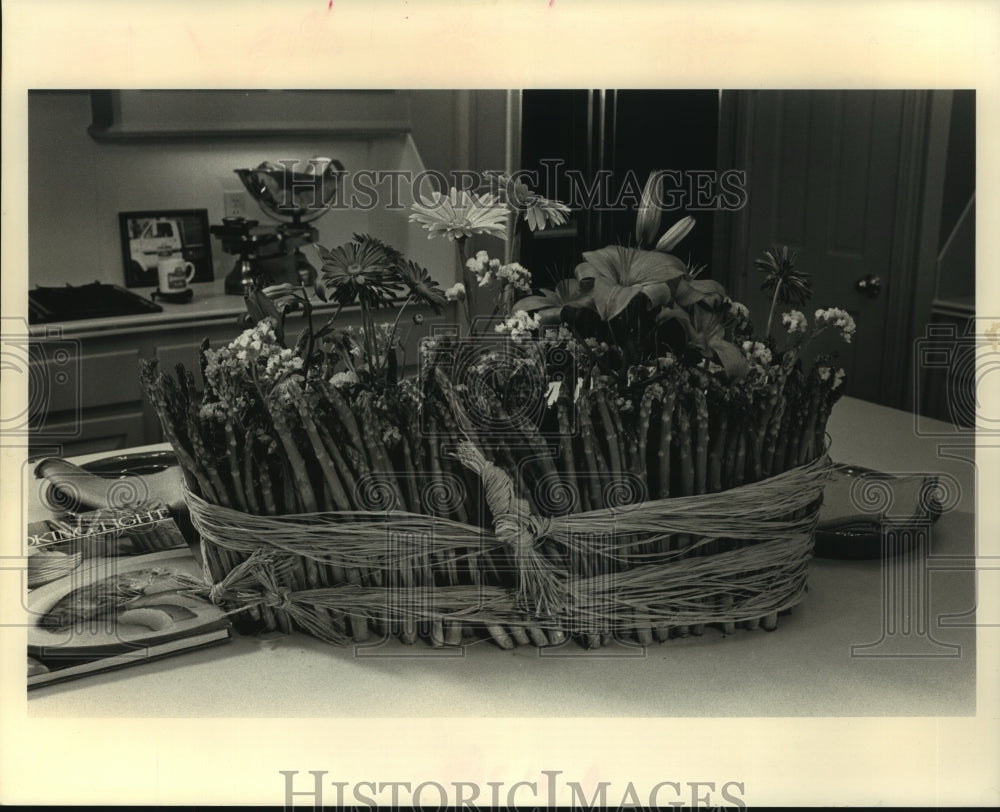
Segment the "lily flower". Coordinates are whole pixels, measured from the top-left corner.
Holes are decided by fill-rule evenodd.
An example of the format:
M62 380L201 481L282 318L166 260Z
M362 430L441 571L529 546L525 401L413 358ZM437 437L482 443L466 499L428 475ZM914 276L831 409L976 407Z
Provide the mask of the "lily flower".
M668 282L683 276L686 269L683 263L672 255L621 246L609 246L598 250L584 253L585 261L576 267L575 276L582 284L586 280L593 280L593 304L602 319L608 321L618 315L639 295L644 295L653 307L659 307L670 303L674 295Z
M680 308L665 308L656 317L657 325L674 319L684 328L689 346L699 352L703 357L718 360L730 380L739 380L746 374L748 363L746 358L739 348L725 339L725 327L718 313L696 306L691 314Z
M657 202L660 198L660 190L662 183L662 173L657 170L650 174L643 190L636 218L636 238L640 248L648 248L654 244L660 224L662 214Z
M670 252L693 228L695 224L694 218L690 216L686 216L673 225L659 240L656 244L655 250L665 252Z

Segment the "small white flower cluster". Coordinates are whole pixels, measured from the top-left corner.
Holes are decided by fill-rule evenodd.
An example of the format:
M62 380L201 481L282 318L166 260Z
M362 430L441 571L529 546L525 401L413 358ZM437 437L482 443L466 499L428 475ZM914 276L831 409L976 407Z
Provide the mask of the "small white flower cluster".
M532 279L530 271L529 271L518 263L514 262L500 267L496 272L496 276L504 286L530 294L532 289L531 281Z
M330 385L338 389L342 389L359 383L359 379L357 375L354 371L348 371L346 372L338 372L333 375L329 381Z
M633 409L633 401L620 396L615 398L614 402L617 409L622 413L630 413Z
M269 319L265 319L244 331L224 349L228 349L237 361L248 363L255 361L260 355L266 345L270 345L276 343L276 335L273 322Z
M830 379L831 375L833 376L833 382L831 386L831 391L836 390L842 383L845 377L845 370L839 367L835 372L831 367L825 366L817 367L817 373L821 381L825 382Z
M435 337L425 337L418 342L418 349L421 364L427 364L432 363L440 343L440 339Z
M610 351L610 345L606 342L595 339L597 338L589 337L584 340L585 345L598 354L604 354Z
M573 340L573 334L565 325L561 325L557 328L547 328L544 332L544 337L546 340L559 342Z
M275 353L269 355L262 375L263 379L275 382L285 377L287 373L300 371L303 365L303 359L295 354L291 349L284 348Z
M265 319L216 351L210 350L206 352L205 376L209 384L221 397L242 401L242 391L247 383L253 381L259 384L265 391L289 374L301 371L303 360L290 349L282 347L278 344L273 322L269 319Z
M520 310L514 313L511 318L495 327L495 332L500 333L508 333L513 341L520 341L539 328L540 324L538 315L529 315L526 311Z
M504 359L500 352L488 352L479 357L476 363L472 364L469 368L470 372L482 376L487 375L501 367Z
M466 266L477 278L479 287L485 287L489 285L495 280L499 280L504 288L509 287L527 293L531 293L531 272L516 262L503 265L499 259L489 257L487 251L478 251L476 256L466 261Z
M484 249L477 252L476 256L467 260L466 265L467 269L475 275L481 288L491 282L494 274L500 269L501 263L499 259L490 258L488 254Z
M766 367L770 365L772 360L772 353L763 343L756 341L743 341L741 348L743 353L749 361L756 361L762 366Z
M808 329L808 323L804 314L796 310L792 310L783 314L782 319L783 324L790 335L798 332L806 333Z
M726 297L725 301L729 306L731 312L735 315L744 320L750 319L750 312L747 306L730 298Z
M223 423L229 413L221 401L215 402L206 402L202 404L199 410L199 416L204 421L216 420Z
M445 290L445 296L448 301L462 301L466 299L466 291L464 283L459 282Z
M838 308L829 308L825 309L820 309L815 312L815 318L818 330L829 326L834 326L840 330L841 336L846 343L851 343L852 338L856 330L856 324L852 316L845 310Z

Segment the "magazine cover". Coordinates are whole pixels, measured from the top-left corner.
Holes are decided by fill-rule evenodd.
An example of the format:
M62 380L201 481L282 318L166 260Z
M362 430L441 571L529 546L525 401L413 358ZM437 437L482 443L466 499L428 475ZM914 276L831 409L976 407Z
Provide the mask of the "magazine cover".
M138 663L230 639L230 625L227 616L206 597L207 588L199 566L166 507L136 510L94 511L69 520L63 518L34 523L28 526L28 604L30 615L28 635L28 688Z

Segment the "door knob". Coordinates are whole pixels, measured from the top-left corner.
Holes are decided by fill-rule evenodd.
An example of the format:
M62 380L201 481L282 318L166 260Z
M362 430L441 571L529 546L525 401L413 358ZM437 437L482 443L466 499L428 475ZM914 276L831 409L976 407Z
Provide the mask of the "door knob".
M856 281L855 287L858 292L866 294L869 298L876 298L880 293L882 284L879 276L870 274L861 278Z

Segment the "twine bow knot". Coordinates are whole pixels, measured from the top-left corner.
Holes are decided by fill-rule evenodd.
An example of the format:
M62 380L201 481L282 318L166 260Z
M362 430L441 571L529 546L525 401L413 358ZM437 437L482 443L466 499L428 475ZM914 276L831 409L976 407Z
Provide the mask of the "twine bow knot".
M291 605L291 592L286 587L266 592L264 601L264 605L270 608L280 611L287 611Z
M221 605L225 600L227 596L228 586L222 581L211 584L207 596L209 601L216 605Z
M538 549L537 543L551 532L551 519L532 514L527 501L516 495L513 482L505 472L487 460L475 445L468 441L463 441L454 454L461 463L477 473L483 482L487 502L494 517L495 536L512 550L518 578L516 600L524 610L538 617L558 615L566 611L568 600L565 578Z

